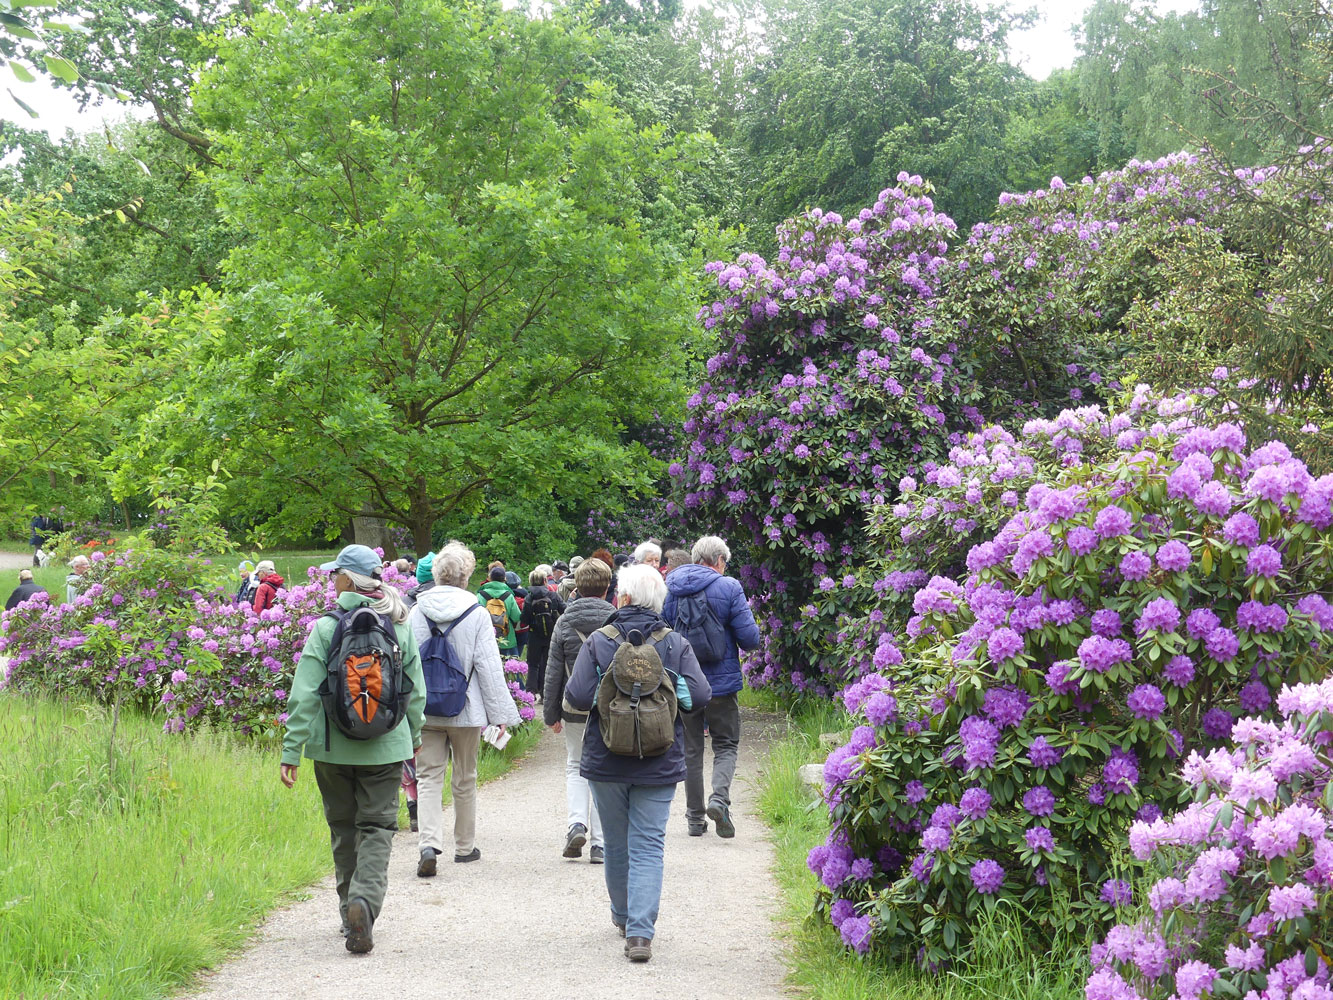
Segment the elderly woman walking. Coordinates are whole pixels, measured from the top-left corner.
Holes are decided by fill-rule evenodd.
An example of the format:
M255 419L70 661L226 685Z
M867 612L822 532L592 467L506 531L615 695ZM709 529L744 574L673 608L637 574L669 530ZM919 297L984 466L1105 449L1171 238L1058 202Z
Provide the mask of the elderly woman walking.
M433 877L437 871L437 856L443 852L444 838L443 785L447 765L453 760L451 785L454 811L454 862L476 862L482 855L475 843L477 764L481 733L487 725L514 726L522 721L504 678L502 662L490 618L468 585L476 566L475 555L458 541L450 541L435 556L430 568L436 586L420 594L409 620L418 644L424 647L433 634L443 636L466 679L466 700L463 708L451 718L426 714L420 749L416 757L420 838L419 877Z
M661 754L641 756L612 752L603 737L597 700L600 682L623 643L650 644L678 693L680 710L702 707L712 694L689 643L663 623L660 613L667 590L659 572L647 565L630 565L620 571L615 603L618 610L583 645L565 689L565 699L573 709L590 712L579 772L589 781L603 828L605 852L605 879L610 899L612 921L626 937L624 952L633 963L650 960L663 878L665 830L676 785L685 778L684 731L679 711L674 719L674 739Z

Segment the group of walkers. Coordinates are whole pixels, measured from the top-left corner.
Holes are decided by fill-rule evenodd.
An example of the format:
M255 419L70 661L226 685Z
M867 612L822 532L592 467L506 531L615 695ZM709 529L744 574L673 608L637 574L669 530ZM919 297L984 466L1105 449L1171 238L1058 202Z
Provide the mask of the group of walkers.
M281 766L282 782L293 786L303 756L312 760L330 831L345 948L368 953L386 891L390 846L397 827L398 787L414 760L420 840L417 876L435 877L446 842L442 796L446 769L452 761L453 861L466 864L482 858L476 839L476 775L482 732L499 746L520 719L504 676L503 657L517 655L525 635L529 689L543 701L544 723L565 739L567 820L562 855L602 863L613 925L624 939L623 952L634 963L650 960L661 891L668 815L678 783L685 781L687 833L735 837L730 795L741 735L738 695L742 682L738 652L758 645L758 630L739 581L725 575L730 552L722 538L705 536L687 553L644 542L632 558L618 559L603 549L585 558L537 566L520 589L517 575L496 562L478 591L470 589L477 559L456 540L415 564L416 586L404 594L383 582L380 558L367 546L349 546L320 568L333 574L337 608L315 623L298 663L289 699ZM703 749L711 739L714 755L709 794L705 797Z

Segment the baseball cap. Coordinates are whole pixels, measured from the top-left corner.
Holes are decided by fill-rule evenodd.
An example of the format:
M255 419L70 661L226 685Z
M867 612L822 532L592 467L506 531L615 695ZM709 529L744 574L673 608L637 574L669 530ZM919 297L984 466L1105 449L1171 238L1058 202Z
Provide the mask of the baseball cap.
M332 562L321 564L319 568L324 571L347 570L378 579L381 571L381 560L374 550L365 545L353 544L344 548Z
M552 565L552 570L562 570L568 572L571 566L562 560L556 560Z

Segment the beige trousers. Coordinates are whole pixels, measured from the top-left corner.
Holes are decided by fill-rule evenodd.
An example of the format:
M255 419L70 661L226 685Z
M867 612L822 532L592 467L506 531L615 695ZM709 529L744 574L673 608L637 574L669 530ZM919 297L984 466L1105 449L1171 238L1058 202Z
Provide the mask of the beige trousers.
M475 846L476 816L477 764L482 727L457 727L441 725L427 717L422 729L422 744L417 756L419 843L421 849L431 848L443 854L444 834L444 812L442 798L446 769L451 759L453 765L451 785L454 814L454 843L456 856L469 854Z

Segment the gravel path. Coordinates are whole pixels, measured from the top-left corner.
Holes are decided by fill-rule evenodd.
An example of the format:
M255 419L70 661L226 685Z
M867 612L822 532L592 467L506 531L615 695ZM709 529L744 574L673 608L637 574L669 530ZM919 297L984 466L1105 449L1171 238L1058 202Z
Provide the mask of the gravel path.
M30 550L24 553L0 551L0 571L18 570L32 567L32 551Z
M780 724L777 717L748 713L733 796L738 835L733 841L686 836L683 787L679 786L668 827L663 897L651 963L632 967L611 924L601 867L560 858L565 826L563 739L548 732L515 771L478 791L478 841L483 860L467 865L449 864L447 851L435 879L416 878L417 835L402 831L395 839L388 894L370 956L352 956L342 947L331 877L314 889L312 898L271 915L248 950L206 977L193 996L222 1000L466 997L569 1000L781 998L784 969L774 935L779 891L770 873L774 853L755 811L756 781L765 738Z

